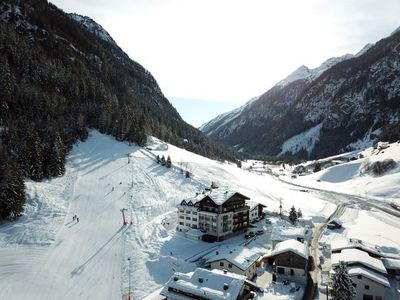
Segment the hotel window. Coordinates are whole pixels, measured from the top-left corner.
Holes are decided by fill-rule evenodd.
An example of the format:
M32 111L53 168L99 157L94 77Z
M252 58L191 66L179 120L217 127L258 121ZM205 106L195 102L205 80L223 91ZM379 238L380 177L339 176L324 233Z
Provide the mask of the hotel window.
M365 285L365 289L368 290L370 289L370 286L369 285Z
M220 262L220 266L224 267L222 266L224 266L224 262Z

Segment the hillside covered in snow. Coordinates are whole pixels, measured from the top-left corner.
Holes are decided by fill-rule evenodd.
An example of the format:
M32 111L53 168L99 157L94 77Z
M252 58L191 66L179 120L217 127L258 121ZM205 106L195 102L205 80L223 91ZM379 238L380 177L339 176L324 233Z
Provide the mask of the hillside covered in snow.
M176 208L177 204L210 186L212 181L217 182L221 190L233 190L242 193L255 201L266 205L267 212L278 213L280 202L286 215L292 205L302 209L303 215L320 224L333 213L341 198L334 195L306 192L301 188L279 181L275 176L239 168L234 164L211 160L151 137L145 148L127 144L93 130L86 141L76 144L68 157L66 174L62 177L40 182L27 181L28 197L23 216L14 222L0 225L0 298L9 300L25 298L42 300L49 299L117 299L129 292L129 273L131 280L131 289L136 299L142 299L163 286L175 271L190 272L196 268L195 258L210 252L217 246L242 244L244 240L242 235L225 242L209 243L190 240L176 230L177 220ZM397 219L386 224L387 238L382 238L386 233L371 229L368 234L373 239L379 236L382 243L388 247L400 247L400 223ZM170 156L173 167L167 168L156 163L156 155ZM267 251L261 243L265 239L261 237L247 246L254 251L260 252ZM364 219L379 216L379 211L365 211ZM191 177L187 178L181 170L190 170ZM123 225L122 208L128 225ZM80 222L73 218L76 214ZM387 191L382 185L382 192Z

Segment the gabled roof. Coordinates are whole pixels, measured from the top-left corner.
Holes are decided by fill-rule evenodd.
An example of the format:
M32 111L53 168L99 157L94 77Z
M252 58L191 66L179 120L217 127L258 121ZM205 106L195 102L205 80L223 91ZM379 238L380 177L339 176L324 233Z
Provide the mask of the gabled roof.
M381 284L387 287L390 287L390 284L387 278L381 274L378 273L366 268L361 267L363 266L360 266L356 267L349 267L348 270L349 275L352 276L360 275L365 277L371 280Z
M219 190L215 190L215 189L208 192L199 193L192 197L181 201L180 205L193 206L195 206L201 201L207 198L214 202L217 206L222 205L233 197L233 196L238 195L245 199L249 199L249 198L237 192Z
M186 292L196 296L202 297L215 300L224 300L226 299L233 300L237 299L240 293L247 277L229 272L224 273L222 270L208 270L197 268L195 271L187 274L176 272L167 283L161 292L161 295L175 299L184 300L190 299L188 297L168 290L170 288L171 288ZM229 286L225 291L224 285ZM201 277L202 282L198 281Z
M208 195L209 198L217 205L222 205L233 197L233 196L238 195L245 199L249 199L249 198L237 192L228 191L216 190L212 190Z
M257 254L249 250L248 248L240 246L232 249L227 249L226 251L222 250L222 252L218 251L216 255L207 260L207 263L209 263L221 260L225 260L241 269L241 270L245 271L254 263L259 259L260 255Z
M366 252L356 249L344 249L339 253L333 253L331 256L331 262L332 266L337 265L341 261L347 262L350 266L353 265L358 265L360 264L371 269L383 274L387 274L386 270L381 260L370 256Z
M296 254L306 259L308 259L308 242L302 243L294 239L290 239L277 243L277 244L275 248L270 254L265 256L266 257L271 257L284 253L291 252Z
M265 207L267 206L260 203L253 201L246 201L246 203L250 208L250 210L252 210L258 207L259 206Z

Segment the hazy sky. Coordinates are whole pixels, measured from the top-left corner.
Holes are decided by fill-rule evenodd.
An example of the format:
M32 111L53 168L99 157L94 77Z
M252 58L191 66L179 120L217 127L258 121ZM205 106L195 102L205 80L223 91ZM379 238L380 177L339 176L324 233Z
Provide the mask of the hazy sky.
M242 104L251 98L263 93L302 64L314 68L330 57L357 52L367 43L374 42L388 35L400 25L400 0L193 0L49 0L66 11L90 16L107 30L122 49L133 59L140 63L153 74L164 93L188 122L197 126L220 113ZM194 105L205 109L189 109Z

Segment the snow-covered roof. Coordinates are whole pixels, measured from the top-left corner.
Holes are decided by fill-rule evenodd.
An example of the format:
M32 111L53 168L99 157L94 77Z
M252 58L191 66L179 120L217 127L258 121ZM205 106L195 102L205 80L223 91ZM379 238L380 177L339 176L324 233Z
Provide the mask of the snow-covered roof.
M236 194L238 194L244 197L246 198L244 199L249 199L249 198L237 192L230 191L218 190L213 189L213 190L206 192L196 194L195 196L190 198L184 199L184 201L190 205L194 205L198 202L204 199L204 198L208 196L216 205L221 205L223 204L233 196Z
M345 249L349 249L358 248L364 251L368 252L373 253L379 256L386 256L386 254L382 252L379 246L368 243L359 239L351 238L347 239L343 239L335 240L331 242L331 250L332 252L339 251Z
M366 252L356 249L344 249L339 253L333 253L331 257L331 262L332 266L337 265L341 261L347 262L350 265L361 264L369 268L377 271L383 274L387 274L386 270L381 260L370 256Z
M382 261L386 269L393 269L400 270L400 259L384 258L383 257Z
M302 243L294 239L290 239L278 243L275 248L267 257L275 256L283 253L290 252L294 253L306 259L308 259L308 242Z
M223 260L223 259L231 263L239 268L244 271L248 269L251 265L257 261L260 256L260 255L257 254L251 251L247 248L241 246L241 247L232 248L225 251L218 251L218 254L210 258L207 262L208 263L216 261Z
M253 201L248 201L250 200L246 201L246 203L250 208L250 210L252 210L256 208L260 205L260 203Z
M352 276L361 275L371 280L381 284L387 287L391 287L390 286L388 279L384 276L380 274L369 269L365 268L361 266L356 266L358 267L349 267L348 270L349 275Z
M223 270L208 270L197 268L195 271L187 274L176 272L167 283L161 292L162 295L180 300L185 300L189 299L188 297L169 290L170 288L189 293L193 295L217 300L228 299L237 299L240 294L246 279L245 276L222 271ZM226 284L228 288L225 291L224 287ZM199 279L203 279L201 283Z
M207 195L218 205L222 205L223 204L233 196L236 194L240 194L239 193L230 191L216 190L212 190L210 194ZM246 197L246 199L250 199L248 198Z
M288 226L290 227L284 226L274 226L271 235L271 240L276 241L282 241L290 239L304 238L305 234L305 228L303 227L298 227Z

